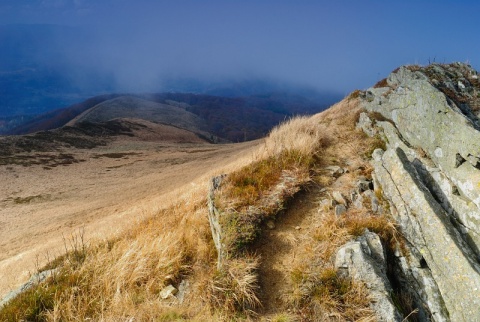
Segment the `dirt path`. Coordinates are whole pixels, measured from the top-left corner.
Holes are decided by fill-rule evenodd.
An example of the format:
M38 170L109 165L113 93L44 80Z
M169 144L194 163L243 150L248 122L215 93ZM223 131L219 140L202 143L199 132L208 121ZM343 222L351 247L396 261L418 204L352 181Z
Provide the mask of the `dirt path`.
M311 239L317 226L314 219L319 215L318 211L320 196L320 187L311 187L308 191L299 193L291 202L285 211L277 216L274 228L266 231L255 246L255 250L261 257L261 265L259 271L261 292L260 299L264 306L260 313L263 320L268 320L279 314L300 314L300 312L295 312L289 306L293 298L294 287L292 281L292 269L302 261L303 253L312 243Z
M103 239L115 235L131 224L153 214L159 209L165 207L184 186L194 184L197 179L210 173L218 174L222 167L233 163L242 158L253 154L253 150L259 143L258 141L241 144L217 145L202 143L160 143L125 141L89 150L72 150L67 152L83 162L46 168L41 165L33 165L26 167L19 165L0 165L0 298L26 280L37 267L45 264L47 260L62 253L64 248L64 239L83 231L86 239Z

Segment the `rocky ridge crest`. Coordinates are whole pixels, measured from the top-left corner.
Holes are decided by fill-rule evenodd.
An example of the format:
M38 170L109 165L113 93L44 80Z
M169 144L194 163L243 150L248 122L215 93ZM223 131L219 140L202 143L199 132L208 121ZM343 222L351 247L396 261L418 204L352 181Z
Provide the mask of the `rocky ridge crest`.
M417 316L420 321L469 321L480 319L480 115L480 86L477 73L471 66L461 63L447 64L433 64L425 67L413 66L400 67L375 86L360 94L366 111L360 115L358 124L369 136L378 135L386 142L386 150L378 149L373 153L373 178L376 194L384 198L391 214L395 219L406 242L388 260L395 273L396 283L413 299L419 311Z

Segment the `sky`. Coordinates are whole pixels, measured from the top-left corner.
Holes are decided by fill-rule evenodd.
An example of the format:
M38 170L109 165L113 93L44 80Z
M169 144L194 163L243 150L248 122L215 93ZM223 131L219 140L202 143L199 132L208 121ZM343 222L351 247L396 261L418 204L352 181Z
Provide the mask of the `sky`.
M408 0L397 1L319 0L314 1L290 0L169 0L0 0L0 24L52 24L88 30L88 37L77 40L82 43L69 53L72 64L86 64L112 73L119 84L137 91L148 90L163 77L184 77L204 79L265 78L309 86L319 90L329 90L347 94L355 89L366 89L388 75L390 71L404 64L427 64L432 61L443 63L456 61L469 62L474 68L480 65L480 42L478 38L478 16L480 9L480 1Z

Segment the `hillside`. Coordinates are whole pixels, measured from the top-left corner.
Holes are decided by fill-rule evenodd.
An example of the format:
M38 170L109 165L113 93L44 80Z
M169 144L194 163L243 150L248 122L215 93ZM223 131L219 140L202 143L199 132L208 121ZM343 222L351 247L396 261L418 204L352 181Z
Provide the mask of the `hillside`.
M121 96L116 98L102 102L87 110L67 123L66 126L74 126L83 122L98 123L103 123L118 118L131 118L147 120L154 123L170 125L196 133L202 133L207 137L210 135L206 132L207 128L205 123L200 117L181 108L175 106L157 103L134 97L125 96Z
M478 171L480 157L478 107L479 85L477 72L465 63L401 66L367 91L356 91L324 112L311 116L292 119L273 129L265 140L239 145L206 145L219 149L188 164L191 173L199 173L196 166L204 164L200 175L185 179L182 190L168 195L161 191L150 191L148 195L170 201L154 208L145 209L141 220L124 219L126 229L114 236L85 241L82 235L75 235L66 242L67 253L38 270L43 281L6 303L0 313L1 319L86 320L229 321L474 321L480 317L480 263L478 230L480 183ZM129 215L131 210L121 212L112 206L106 213ZM138 185L132 185L139 198L147 192ZM130 183L123 176L124 188ZM159 183L152 177L152 187Z
M94 97L77 104L72 105L67 108L51 111L35 117L31 117L26 121L12 128L6 126L6 130L2 130L1 133L9 135L19 135L54 129L58 128L66 124L74 118L88 109L107 100L120 96L117 94L112 94L110 95L103 95Z
M217 168L240 159L258 142L251 142L244 145L210 144L190 131L137 119L117 119L104 123L82 123L80 127L64 127L60 129L23 136L0 137L0 173L3 183L0 189L0 269L0 293L2 298L10 290L26 280L38 265L46 265L48 261L64 252L66 240L81 233L84 240L112 238L125 228L147 217L154 211L170 204L176 195L204 175L217 173Z
M161 93L159 94L112 94L93 97L83 102L63 109L55 110L26 121L22 124L3 133L18 135L54 129L68 124L73 125L73 120L78 118L83 114L82 119L87 120L86 115L90 115L90 121L104 121L119 117L128 117L141 118L159 123L170 124L196 132L200 131L204 137L213 136L227 141L236 142L257 139L265 136L273 127L289 117L296 115L312 114L325 109L328 105L307 99L303 97L285 93L276 93L262 95L232 98L197 94L175 93Z

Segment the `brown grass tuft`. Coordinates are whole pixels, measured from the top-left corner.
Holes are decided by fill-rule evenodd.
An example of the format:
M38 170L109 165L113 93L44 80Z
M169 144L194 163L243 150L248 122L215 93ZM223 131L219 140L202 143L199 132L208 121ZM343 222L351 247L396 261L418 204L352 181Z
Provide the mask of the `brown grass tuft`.
M381 80L376 83L373 87L376 88L388 87L389 85L387 81L387 78L385 78Z
M357 99L361 96L363 92L360 90L357 89L353 91L348 95L347 100L353 100Z
M217 271L207 288L206 295L207 301L213 311L217 310L224 314L230 315L239 312L252 314L256 308L260 307L260 302L256 294L258 290L258 277L256 271L260 261L257 257L247 256L240 259L234 259L230 260L223 266L221 270Z

